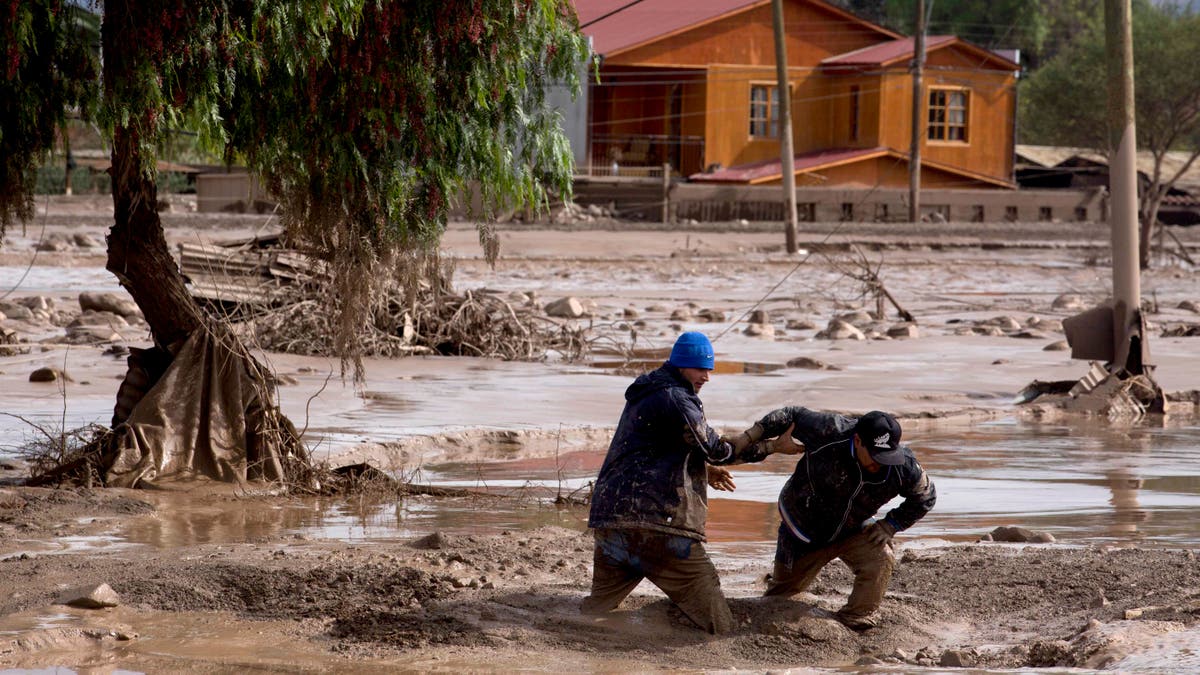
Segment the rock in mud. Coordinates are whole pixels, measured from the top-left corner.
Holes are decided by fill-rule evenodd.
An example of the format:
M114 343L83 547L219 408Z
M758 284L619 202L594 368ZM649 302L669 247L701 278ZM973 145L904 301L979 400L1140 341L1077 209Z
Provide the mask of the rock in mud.
M987 326L995 326L1005 331L1015 331L1022 328L1021 323L1012 316L1002 315L980 322L980 325Z
M73 235L72 240L77 247L84 248L98 248L104 245L94 237L85 233L77 233Z
M745 329L742 334L766 340L773 340L775 337L775 327L769 324L751 323Z
M816 328L816 325L811 321L800 319L788 319L785 324L785 328L788 330L811 330Z
M874 322L874 317L869 313L863 310L855 310L857 311L842 314L835 317L835 319L860 327Z
M1082 297L1076 294L1061 294L1053 301L1051 307L1057 310L1079 310L1085 308L1085 303Z
M548 316L558 318L579 318L584 316L585 311L583 303L575 297L564 297L545 305L544 310Z
M119 603L119 596L106 582L96 585L88 585L71 590L61 595L58 604L62 604L87 609L99 609L109 607L116 607Z
M435 532L415 540L410 544L413 548L435 550L439 550L447 547L448 543L445 536L440 532Z
M762 309L753 310L748 317L747 322L751 324L766 324L770 323L770 318L768 312Z
M30 320L34 318L33 312L28 308L14 302L0 302L0 310L7 319L18 320Z
M842 339L865 340L866 336L859 328L841 319L832 319L826 329L818 333L815 337L822 339L838 340Z
M1195 313L1200 313L1200 303L1190 300L1186 300L1179 303L1178 308Z
M638 319L640 315L637 309L633 307L625 307L622 311L623 318L630 319Z
M839 367L830 365L813 358L804 356L800 356L789 360L786 364L788 368L798 368L820 370L841 370Z
M670 316L671 321L690 321L693 315L690 309L686 307L682 307L673 311Z
M725 313L718 310L714 310L709 308L705 308L700 310L696 315L697 319L711 323L724 322L726 319Z
M901 323L888 328L886 333L888 337L901 339L910 338L915 338L919 337L919 329L914 323Z
M949 667L960 668L973 667L978 661L977 655L971 650L946 650L942 654L939 660L939 665L943 667Z
M82 292L79 296L79 303L82 311L92 310L99 312L110 312L126 318L142 314L132 299L125 298L115 293Z
M1064 340L1058 340L1050 343L1043 347L1043 351L1065 351L1069 349L1069 344Z
M1047 532L1036 531L1021 527L1001 526L994 529L990 534L992 540L997 542L1014 543L1052 543L1056 541L1053 535Z
M61 380L69 382L73 380L66 373L56 368L50 367L42 367L32 372L29 377L29 382L53 382Z

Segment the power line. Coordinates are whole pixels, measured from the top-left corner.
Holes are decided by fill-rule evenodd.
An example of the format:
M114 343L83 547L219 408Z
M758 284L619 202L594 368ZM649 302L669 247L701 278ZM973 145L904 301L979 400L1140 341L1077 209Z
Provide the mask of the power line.
M601 16L591 20L581 25L580 29L585 28L627 9L641 3L644 0L634 0Z

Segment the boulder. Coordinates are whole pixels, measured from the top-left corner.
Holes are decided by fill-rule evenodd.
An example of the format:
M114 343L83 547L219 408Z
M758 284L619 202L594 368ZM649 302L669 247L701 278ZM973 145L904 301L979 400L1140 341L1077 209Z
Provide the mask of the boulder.
M751 323L743 330L743 334L752 337L768 340L773 340L775 337L775 331L774 326L770 324Z
M124 317L141 316L141 312L133 300L114 293L83 292L79 296L79 303L82 310L106 311Z
M1021 329L1022 325L1018 320L1013 317L1005 315L992 318L980 323L980 325L989 326L995 326L1000 328L1005 331L1013 331Z
M57 603L87 609L98 609L110 607L116 607L119 603L119 595L106 583L101 583L97 585L89 585L76 588L62 594Z
M1189 311L1195 313L1200 313L1200 304L1194 301L1190 300L1186 300L1179 303L1178 308Z
M637 319L640 315L637 309L633 307L625 307L622 311L623 317L627 319Z
M874 317L869 313L864 310L857 310L852 312L840 314L834 318L859 327L874 322Z
M73 380L64 372L56 368L50 367L44 367L34 370L29 376L29 382L53 382L61 380L69 382Z
M842 339L865 340L866 336L862 331L853 325L845 321L836 318L831 320L826 329L818 333L815 337L822 339L838 340Z
M1069 310L1071 311L1084 309L1086 305L1083 298L1076 294L1062 294L1055 298L1051 306L1054 310Z
M1052 543L1056 540L1053 535L1047 532L1036 531L1021 527L1001 526L994 529L990 534L992 541L1010 543Z
M788 330L809 330L816 329L816 325L812 321L801 319L788 319L785 324L785 328Z
M682 307L675 310L671 313L670 318L673 321L690 321L693 317L691 310L686 307Z
M42 252L61 252L70 249L72 245L70 240L61 235L54 234L38 242L35 246L36 250Z
M417 539L410 544L413 548L434 550L438 550L446 547L448 543L445 536L440 532L435 532Z
M943 667L963 668L975 666L978 659L976 654L971 650L952 650L943 651L938 664Z
M82 248L99 248L104 246L100 241L88 234L84 233L77 233L73 235L72 239L75 245Z
M796 368L820 370L840 370L839 367L830 365L816 359L804 356L791 358L786 364L788 368Z
M544 310L548 316L558 318L579 318L585 315L585 309L583 303L575 297L564 297L545 305Z
M919 330L916 324L910 323L902 323L889 327L886 332L886 335L892 338L915 338L919 337Z
M756 309L751 312L747 318L747 322L751 324L766 324L770 323L770 318L768 312L762 309Z
M715 310L708 308L706 308L701 310L697 313L696 318L703 321L713 323L724 322L726 318L725 314L719 310Z
M1043 351L1067 351L1070 347L1066 340L1058 340L1050 343L1043 347Z
M34 318L33 312L28 308L13 302L0 302L0 311L4 314L6 318L16 320L30 320Z

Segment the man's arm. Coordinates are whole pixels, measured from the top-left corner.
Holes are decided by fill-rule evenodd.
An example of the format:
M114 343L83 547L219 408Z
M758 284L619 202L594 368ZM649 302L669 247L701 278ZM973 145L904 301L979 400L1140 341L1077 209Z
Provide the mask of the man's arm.
M840 415L816 411L800 406L788 406L771 411L749 428L729 440L738 448L752 447L764 439L777 438L787 432L796 440L805 446L812 447L819 445L815 440L839 434L849 429L850 419Z
M707 463L717 465L758 462L763 460L771 451L762 444L745 447L739 447L721 438L719 434L708 425L702 411L691 397L677 396L674 400L683 418L682 439L687 446L700 450L704 453Z
M900 505L888 512L884 519L898 532L910 528L933 508L936 502L936 491L933 483L918 462L913 461L912 465L915 469L905 482L900 493L905 499Z

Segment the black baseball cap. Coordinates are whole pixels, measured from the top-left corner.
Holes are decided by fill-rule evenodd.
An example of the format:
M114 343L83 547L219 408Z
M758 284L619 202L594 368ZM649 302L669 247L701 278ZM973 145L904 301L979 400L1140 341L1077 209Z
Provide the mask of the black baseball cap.
M867 448L872 459L880 464L887 465L899 465L904 463L905 456L899 445L901 437L901 427L895 418L890 414L880 411L871 411L858 419L855 428L855 433Z

